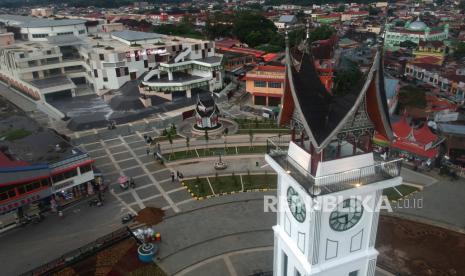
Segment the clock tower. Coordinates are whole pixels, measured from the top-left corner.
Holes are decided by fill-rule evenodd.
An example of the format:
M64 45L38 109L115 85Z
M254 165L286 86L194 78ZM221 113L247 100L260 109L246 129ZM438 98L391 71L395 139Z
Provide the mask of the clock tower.
M274 276L301 276L305 275L332 276L374 276L378 252L374 249L383 189L400 185L402 180L400 176L401 160L380 160L373 155L371 142L375 131L389 139L393 138L386 103L383 80L382 49L375 52L371 66L358 85L354 85L352 89L343 95L331 95L321 82L314 67L314 60L309 45L305 42L292 49L286 48L286 66L287 76L282 114L287 118L280 118L280 123L292 124L298 133L294 133L290 139L280 136L268 139L266 160L278 174L278 204L277 225L273 227L274 233Z

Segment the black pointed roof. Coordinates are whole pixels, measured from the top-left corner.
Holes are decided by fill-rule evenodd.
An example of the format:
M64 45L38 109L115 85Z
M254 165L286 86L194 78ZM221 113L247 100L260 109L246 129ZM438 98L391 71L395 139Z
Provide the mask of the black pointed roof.
M307 45L299 48L287 49L286 56L287 74L289 81L290 90L295 103L295 107L302 118L302 124L314 147L319 152L336 136L339 131L343 129L349 118L354 118L354 115L365 100L366 93L370 86L374 83L376 92L377 105L376 110L382 110L375 115L381 118L383 128L387 128L386 132L389 139L390 129L389 120L386 103L381 102L386 99L384 92L382 77L382 65L379 52L375 55L372 67L362 80L343 96L332 96L327 92L318 75L315 69L313 58Z

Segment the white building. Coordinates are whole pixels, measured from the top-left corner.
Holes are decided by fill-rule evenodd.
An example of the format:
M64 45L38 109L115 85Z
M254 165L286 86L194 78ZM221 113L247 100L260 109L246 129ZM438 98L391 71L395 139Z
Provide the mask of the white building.
M378 251L374 248L378 224L379 212L376 208L380 203L383 189L401 184L400 170L401 160L383 161L375 161L372 151L371 141L375 130L391 139L392 133L388 119L388 112L384 100L384 87L380 86L383 75L379 51L366 78L366 83L360 91L354 91L356 97L341 97L334 101L322 101L323 97L339 97L329 95L315 72L308 47L304 47L303 54L291 55L291 51L287 48L287 75L289 83L282 112L289 114L286 105L295 106L293 122L299 122L297 129L301 132L299 141L295 141L295 133L290 141L284 141L282 136L269 140L266 160L278 174L278 206L277 225L273 227L274 233L274 276L295 275L342 276L374 276Z
M198 79L187 82L173 83L169 85L175 89L204 86L211 91L222 88L221 57L214 55L214 42L126 30L117 31L121 26L103 25L105 32L87 35L85 20L75 19L52 20L10 15L0 15L0 22L6 25L11 33L5 34L9 39L12 35L18 39L5 40L0 47L0 79L21 93L47 106L47 100L57 97L71 97L95 93L103 95L112 90L118 89L130 80L138 79L145 73L155 68L161 71L176 75L186 72Z
M407 22L404 27L396 27L391 24L386 24L385 32L384 37L385 41L384 44L386 48L394 50L399 48L401 43L406 41L410 41L418 45L422 41L443 41L449 38L449 25L447 24L441 26L433 27L429 27L423 22L418 19L413 22Z
M12 28L16 28L16 33L20 39L30 41L47 41L47 37L69 35L86 37L87 33L85 24L86 20L72 19L65 19L55 20L15 15L7 15L0 15L0 22Z

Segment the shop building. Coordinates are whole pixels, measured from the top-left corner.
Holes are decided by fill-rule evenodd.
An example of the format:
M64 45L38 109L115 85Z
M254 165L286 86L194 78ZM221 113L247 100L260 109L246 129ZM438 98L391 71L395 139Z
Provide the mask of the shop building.
M49 130L41 130L17 142L2 141L0 155L0 228L13 224L20 220L22 216L27 215L29 209L38 205L42 211L49 208L56 209L93 193L96 188L92 183L94 179L92 160L88 154L82 150L73 146L61 137Z
M285 66L273 66L265 65L263 66L258 66L254 69L248 72L245 77L246 85L246 91L253 95L253 105L274 106L278 106L282 104L282 98L284 93L285 71Z

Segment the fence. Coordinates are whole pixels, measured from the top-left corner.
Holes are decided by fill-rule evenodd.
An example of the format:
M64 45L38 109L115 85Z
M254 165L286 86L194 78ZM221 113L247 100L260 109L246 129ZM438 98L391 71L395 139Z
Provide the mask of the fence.
M131 236L131 232L129 228L123 227L90 243L79 248L69 252L47 263L22 274L20 274L24 276L49 275L60 270L68 266L94 254L97 252Z
M267 139L267 153L291 175L297 181L314 195L331 193L343 190L370 184L400 176L401 168L403 159L398 159L377 163L373 165L327 175L319 176L314 176L308 172L306 168L301 167L298 163L294 161L292 157L287 155L287 147L289 143L288 136L276 136Z

